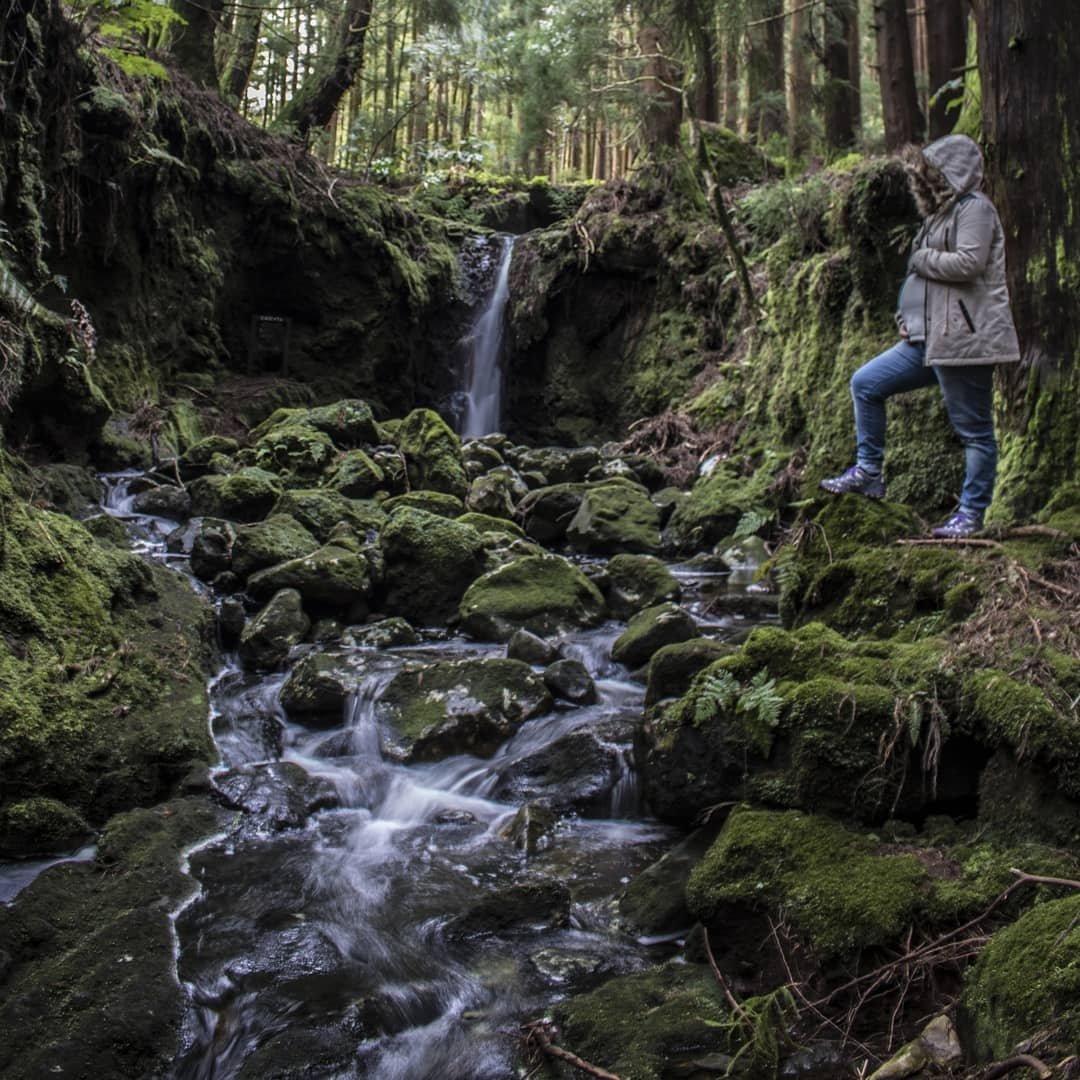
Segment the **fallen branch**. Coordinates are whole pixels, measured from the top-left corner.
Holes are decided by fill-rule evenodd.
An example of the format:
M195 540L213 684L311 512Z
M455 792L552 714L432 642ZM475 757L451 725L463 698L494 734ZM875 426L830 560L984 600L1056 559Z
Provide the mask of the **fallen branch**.
M1035 1070L1040 1080L1049 1080L1053 1075L1053 1070L1040 1060L1030 1055L1022 1054L990 1066L983 1075L982 1080L994 1080L1020 1068L1030 1068Z
M721 988L732 1010L738 1017L742 1021L752 1028L753 1022L730 989L715 960L711 947L708 930L704 929L703 937L706 955L713 975L718 984Z
M1001 549L1002 545L999 541L985 539L953 537L954 538L900 539L895 542L899 546L963 546L993 548Z
M581 1071L600 1080L621 1080L618 1076L594 1065L555 1044L552 1040L547 1021L539 1020L526 1025L523 1029L525 1035L526 1045L533 1046L547 1056L567 1063Z
M1010 873L1017 875L1018 880L1011 887L1027 882L1056 885L1060 885L1080 890L1080 881L1076 880L1029 874L1017 868L1010 868Z

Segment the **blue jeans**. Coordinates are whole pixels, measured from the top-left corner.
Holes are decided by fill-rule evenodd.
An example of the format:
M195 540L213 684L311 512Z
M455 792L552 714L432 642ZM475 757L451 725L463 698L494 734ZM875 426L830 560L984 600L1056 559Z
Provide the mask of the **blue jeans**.
M854 405L857 439L857 464L878 472L884 460L886 428L885 402L889 397L938 383L941 388L950 422L965 448L966 473L960 499L960 509L981 519L991 500L996 476L997 448L992 415L993 365L954 366L926 366L925 361L925 344L902 341L863 365L853 376L850 385Z

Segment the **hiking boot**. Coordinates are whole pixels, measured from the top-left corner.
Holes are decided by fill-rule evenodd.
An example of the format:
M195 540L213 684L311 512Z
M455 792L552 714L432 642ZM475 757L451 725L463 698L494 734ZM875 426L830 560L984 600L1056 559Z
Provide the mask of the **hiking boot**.
M945 523L932 530L932 537L939 539L968 538L982 529L982 521L979 515L961 509L956 511Z
M884 499L886 490L882 474L873 475L867 472L859 465L854 465L839 476L825 479L820 482L820 488L832 494L856 493L872 499Z

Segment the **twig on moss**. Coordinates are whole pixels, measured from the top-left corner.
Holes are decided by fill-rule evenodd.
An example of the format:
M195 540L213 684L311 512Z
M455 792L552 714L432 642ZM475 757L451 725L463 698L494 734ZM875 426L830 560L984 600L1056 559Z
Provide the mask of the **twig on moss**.
M544 1055L567 1063L581 1071L600 1080L621 1080L618 1076L590 1063L557 1045L552 1039L549 1024L543 1020L538 1020L524 1026L523 1030L526 1046L537 1049Z
M732 992L717 964L712 950L708 930L704 928L703 937L705 950L709 965L715 980L721 988L732 1010L740 1020L752 1027L753 1022Z
M1030 1068L1035 1070L1040 1080L1049 1080L1053 1075L1053 1070L1037 1058L1026 1054L1020 1054L1001 1062L992 1065L983 1073L982 1080L994 1080L1020 1068Z
M1041 875L1029 874L1017 868L1010 868L1010 873L1016 875L1018 880L1009 888L1014 888L1018 885L1029 882L1044 884L1059 885L1080 890L1080 880L1068 879Z
M900 539L895 542L898 546L938 546L947 547L951 546L992 548L999 549L1003 546L996 540L973 538L952 537L954 538Z

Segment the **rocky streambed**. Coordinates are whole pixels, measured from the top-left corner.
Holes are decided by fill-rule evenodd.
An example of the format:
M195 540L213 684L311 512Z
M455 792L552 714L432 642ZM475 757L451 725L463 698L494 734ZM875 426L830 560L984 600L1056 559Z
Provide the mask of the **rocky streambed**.
M1021 939L1067 943L1037 988L1015 968L1016 948L996 939L960 997L963 965L987 943L1011 865L1045 877L1075 877L1072 743L1052 737L1054 698L1011 675L953 659L956 629L978 619L996 567L956 552L889 547L918 526L904 508L847 500L809 507L770 564L785 624L756 578L770 527L768 476L723 461L686 493L667 487L654 459L617 448L533 449L494 435L462 444L434 412L378 424L362 401L277 412L240 444L217 436L193 444L167 469L109 476L108 514L86 522L101 544L135 544L160 599L182 570L190 602L214 611L217 643L208 693L189 693L172 743L118 740L96 752L109 790L146 805L107 821L94 861L50 869L0 912L2 1019L17 1033L0 1055L4 1075L512 1077L538 1064L542 1037L523 1042L521 1024L546 1015L570 1049L623 1077L852 1076L887 1056L931 1009L961 999L930 1039L939 1065L998 1054L1010 1033L1050 1020L1068 1031L1072 900L1044 883L1002 911L1043 920ZM60 787L4 806L6 833L32 852L45 824L95 813ZM139 712L130 649L92 683L119 727ZM174 658L186 624L161 615L136 631ZM949 944L951 930L974 919L980 943ZM117 585L112 611L139 610L138 594ZM915 957L902 984L889 964L898 947ZM197 730L209 713L216 751L211 762ZM194 690L193 679L174 662L168 673Z

